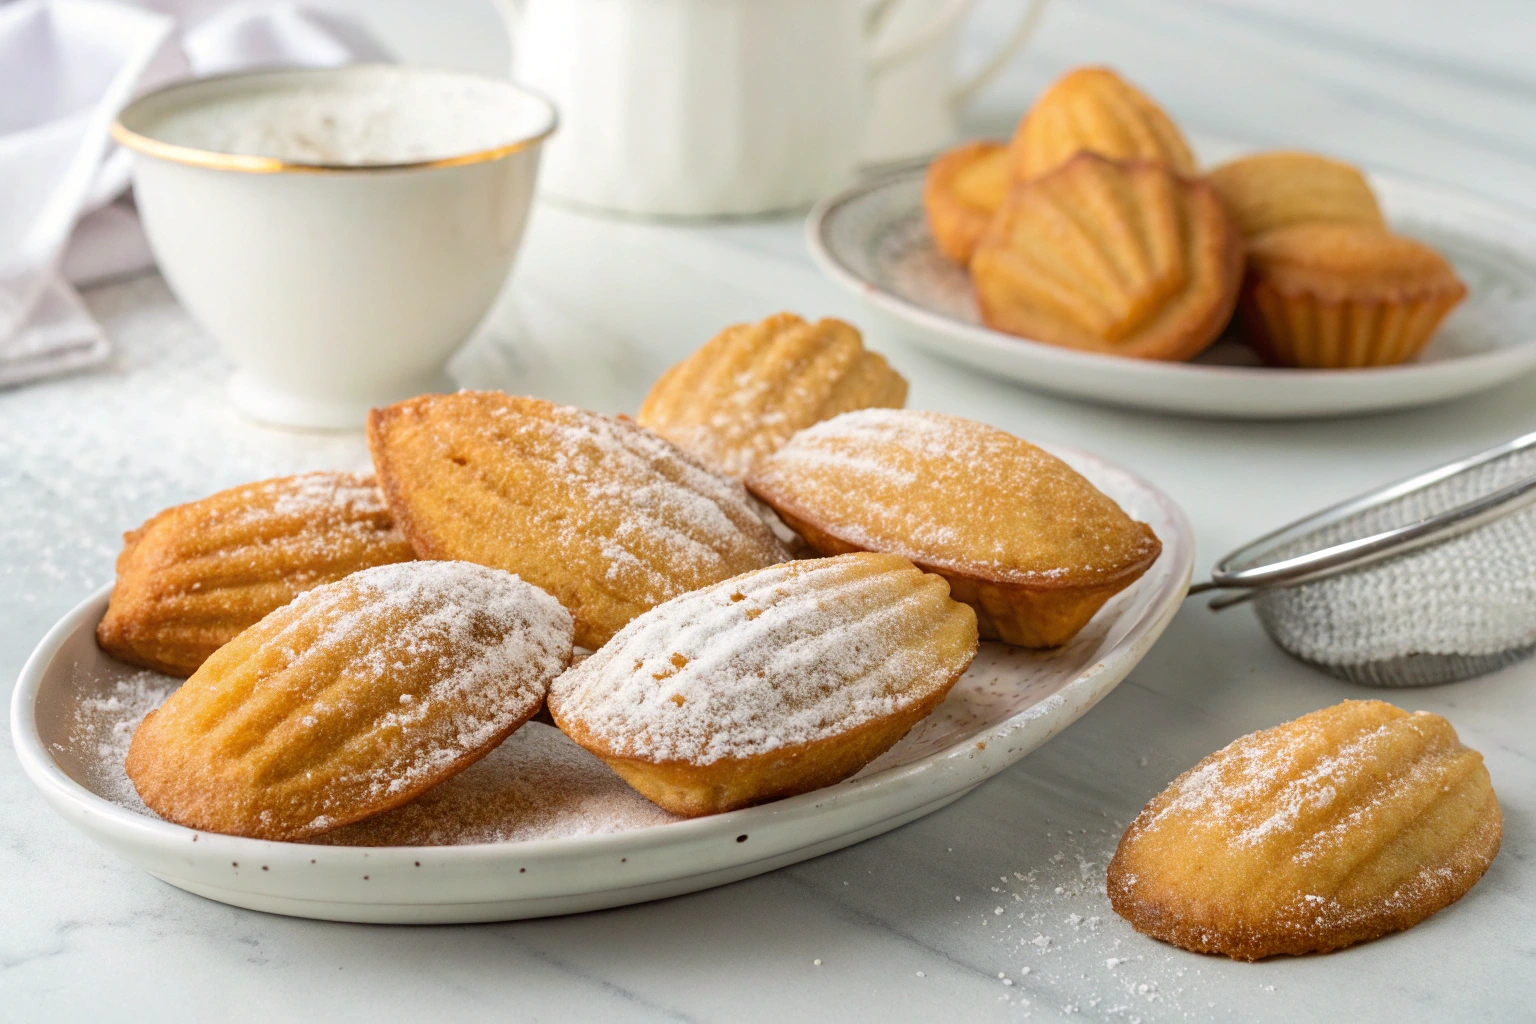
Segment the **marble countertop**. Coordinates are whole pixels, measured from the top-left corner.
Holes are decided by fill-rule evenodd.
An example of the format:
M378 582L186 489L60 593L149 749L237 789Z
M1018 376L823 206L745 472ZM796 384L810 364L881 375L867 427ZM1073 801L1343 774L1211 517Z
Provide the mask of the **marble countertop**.
M754 1021L800 1020L1506 1021L1530 1016L1536 992L1536 662L1452 686L1384 693L1341 683L1292 662L1270 644L1247 609L1213 615L1191 600L1144 662L1101 705L1033 755L942 811L849 849L721 889L625 909L500 925L407 928L334 925L240 911L172 889L107 854L49 812L7 751L0 763L0 1019L188 1019ZM1186 953L1138 936L1110 910L1101 888L1105 864L1125 823L1176 774L1233 738L1346 698L1375 696L1445 715L1486 759L1505 812L1504 851L1467 898L1411 931L1332 955L1244 965ZM1268 145L1305 145L1536 208L1536 80L1505 33L1485 27L1486 61L1474 32L1416 3L1383 31L1319 2L1192 0L1149 7L1116 0L1056 4L1034 48L970 115L973 131L1003 131L1031 94L1062 68L1087 60L1114 62L1159 95L1190 130ZM153 275L94 289L87 299L117 345L107 369L0 394L0 676L10 681L53 620L109 576L121 533L161 507L265 474L367 463L360 436L283 434L238 419L218 389L228 367ZM803 248L799 218L690 227L601 220L540 205L511 288L454 369L461 384L527 392L609 411L632 410L655 375L725 325L783 309L862 320L855 301L816 274ZM1147 415L1068 402L987 380L878 334L869 338L912 382L910 406L960 412L1032 438L1095 449L1153 479L1188 511L1199 539L1198 571L1249 537L1359 490L1536 428L1536 376L1442 408L1365 418L1288 424L1219 422ZM383 6L385 25L407 23L398 3ZM1511 33L1531 15L1506 4Z

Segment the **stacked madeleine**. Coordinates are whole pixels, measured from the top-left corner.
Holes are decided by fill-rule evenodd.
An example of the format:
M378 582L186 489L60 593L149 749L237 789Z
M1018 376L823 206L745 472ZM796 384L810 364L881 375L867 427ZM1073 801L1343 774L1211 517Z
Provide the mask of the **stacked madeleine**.
M857 772L934 711L969 666L982 636L1035 648L1066 644L1110 597L1138 579L1160 554L1158 538L1058 459L1007 433L951 416L903 411L907 383L844 322L782 315L728 329L658 380L635 421L494 391L423 396L372 412L367 433L377 478L319 473L243 486L163 513L127 536L116 589L97 635L103 648L126 661L191 677L134 732L125 767L140 796L160 816L194 828L269 839L306 840L382 815L445 782L491 752L545 706L560 729L661 809L685 816L717 813L830 785Z
M1466 291L1447 261L1431 248L1389 231L1365 177L1346 164L1305 153L1268 153L1228 163L1202 178L1180 130L1157 104L1108 68L1079 68L1052 84L1025 115L1010 143L971 142L933 161L924 184L924 204L935 243L944 254L968 267L983 320L992 328L1071 349L1152 359L1186 360L1200 353L1222 334L1238 308L1244 334L1265 361L1278 366L1337 368L1389 365L1415 357Z

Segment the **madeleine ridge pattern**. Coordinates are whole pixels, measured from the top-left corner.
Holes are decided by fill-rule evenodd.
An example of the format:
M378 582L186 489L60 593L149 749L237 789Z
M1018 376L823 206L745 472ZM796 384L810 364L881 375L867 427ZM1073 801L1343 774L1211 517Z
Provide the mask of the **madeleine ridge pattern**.
M1145 162L1119 163L1084 152L1047 175L1014 187L978 244L970 268L983 320L991 327L1037 341L1103 353L1166 360L1190 359L1212 343L1228 323L1237 300L1243 265L1242 241L1209 185L1176 176L1160 165Z
M1374 194L1362 173L1352 165L1309 153L1281 151L1257 154L1235 160L1213 169L1207 177L1241 234L1250 239L1275 229L1301 223L1350 223L1385 230L1386 224Z
M811 323L792 313L780 313L756 323L730 326L655 382L637 413L637 421L729 476L743 477L756 459L778 448L796 431L842 412L873 406L902 407L907 394L907 382L878 354L865 350L859 330L840 320L824 319Z
M897 556L863 553L834 558L802 560L752 572L672 600L635 619L607 645L560 678L550 692L549 708L563 731L603 759L644 795L676 814L715 813L826 786L847 777L887 749L939 703L970 662L978 646L975 616L950 598L946 583Z
M1073 70L1054 82L1037 100L1021 121L1010 146L1015 178L1026 181L1052 171L1082 151L1090 152L1115 160L1143 160L1157 163L1182 176L1197 174L1197 165L1179 129L1160 106L1109 68L1085 67Z
M929 166L924 178L923 201L930 232L940 250L951 259L962 264L967 264L993 216L1003 204L1012 182L1007 146L989 139L964 144L939 156Z
M1030 647L1056 646L1069 640L1109 598L1138 579L1157 559L1162 546L1150 527L1131 518L1110 498L1058 458L1001 430L957 417L922 411L866 410L845 414L799 433L778 452L760 462L748 480L749 487L823 555L866 549L899 554L950 581L955 597L977 609L983 635Z
M1185 948L1246 960L1337 949L1412 926L1463 896L1487 870L1500 846L1503 819L1481 756L1461 744L1448 721L1426 712L1407 713L1381 701L1346 701L1277 727L1250 734L1206 758L1153 799L1128 828L1108 869L1107 888L1112 904L1139 931Z
M467 563L438 561L378 566L307 592L225 645L136 729L127 754L126 771L145 804L164 818L192 828L264 839L291 840L313 836L397 806L478 760L539 709L550 681L569 665L572 655L571 617L553 597L508 573Z
M401 528L421 558L464 560L505 569L554 594L574 617L577 644L595 650L636 615L674 596L790 557L739 483L710 470L673 444L634 423L536 399L487 391L423 396L371 413L368 439L382 487Z
M160 512L137 529L127 533L108 610L96 629L99 646L120 660L178 676L188 676L224 644L302 592L372 566L408 560L414 556L370 475L321 472L251 483Z

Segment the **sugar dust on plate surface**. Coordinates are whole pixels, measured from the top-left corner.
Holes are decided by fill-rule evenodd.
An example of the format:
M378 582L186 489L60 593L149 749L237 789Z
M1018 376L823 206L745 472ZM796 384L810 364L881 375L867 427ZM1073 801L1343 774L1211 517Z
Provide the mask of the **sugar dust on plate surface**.
M1144 940L1111 910L1105 888L1105 871L1123 827L1119 822L1106 822L1106 827L1055 832L1067 841L1037 866L997 876L1001 886L985 882L986 891L1005 895L1013 911L1000 916L997 904L970 919L1000 944L1008 970L996 970L997 978L1010 992L998 999L1020 1009L1029 1004L1026 995L1039 1000L1053 992L1065 1000L1055 1004L1063 1014L1083 1013L1113 1020L1136 1021L1156 1010L1158 1018L1173 1012L1178 1020L1226 1019L1214 1004L1202 999L1197 1009L1192 1004L1197 956Z

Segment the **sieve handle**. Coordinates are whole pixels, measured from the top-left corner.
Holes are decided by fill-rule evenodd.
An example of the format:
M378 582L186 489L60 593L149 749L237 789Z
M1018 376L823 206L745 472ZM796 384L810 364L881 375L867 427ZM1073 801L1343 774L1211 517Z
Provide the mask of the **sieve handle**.
M1536 446L1536 432L1332 507L1272 533L1224 557L1216 564L1210 580L1190 587L1189 594L1220 590L1252 591L1300 585L1441 542L1536 504L1536 476L1530 477L1456 507L1412 523L1288 558L1237 570L1226 568L1251 552L1277 544L1403 496L1496 459ZM1248 599L1229 596L1215 599L1210 606L1216 611Z

